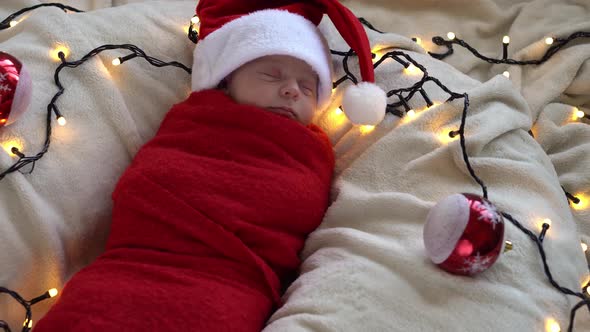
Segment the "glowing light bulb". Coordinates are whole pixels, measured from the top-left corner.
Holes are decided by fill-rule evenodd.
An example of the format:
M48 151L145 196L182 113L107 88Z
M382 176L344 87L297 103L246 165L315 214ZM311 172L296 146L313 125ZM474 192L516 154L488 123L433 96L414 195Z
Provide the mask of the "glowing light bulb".
M544 219L543 219L542 223L544 224L548 224L550 227L552 222L551 219L547 218L546 218Z
M343 110L339 107L335 110L335 114L338 115L339 115L343 114Z
M459 134L455 134L455 131L447 128L448 129L443 129L438 132L437 132L436 136L441 143L444 144L448 144L460 138Z
M508 71L504 71L502 75L506 77L506 78L510 78L510 73Z
M578 199L578 203L572 202L571 207L576 210L585 210L590 204L590 200L587 194L581 193L576 193L574 196Z
M421 38L417 37L414 37L416 43L420 45L422 44L422 42Z
M200 23L200 19L199 17L195 15L195 17L194 15L191 19L191 23L195 24L199 24Z
M19 151L23 151L23 145L21 141L15 138L16 139L11 139L0 142L0 144L1 148L5 150L7 154L8 154L13 157L17 156L14 152L13 148L15 148Z
M455 33L451 32L449 32L448 31L447 36L449 40L454 40L456 37Z
M62 116L61 116L57 118L57 121L60 126L65 126L67 122L65 118Z
M121 59L118 57L112 60L112 65L117 66L121 64Z
M581 283L581 287L583 291L587 293L590 285L590 275L586 275Z
M14 156L23 157L24 157L24 156L17 147L13 146L10 150L10 151Z
M372 54L372 63L374 64L379 61L381 57L379 55L377 51L373 51L371 52Z
M418 75L422 73L422 70L413 64L410 64L406 69L405 67L404 72L409 75Z
M363 125L359 127L362 134L367 134L371 132L375 129L375 126L369 125Z
M13 21L10 21L9 26L12 27L16 26L19 22L15 20L11 20Z
M50 51L50 57L56 61L61 61L59 54L61 51L64 55L64 59L65 57L67 59L70 53L70 51L65 45L57 44L55 48L54 49Z
M416 116L416 112L412 109L411 108L408 112L407 110L407 116L411 118L415 117Z
M508 36L504 36L502 42L505 44L509 44L510 42L510 37Z
M28 328L32 328L33 320L32 322L32 318L31 320L25 320L23 324L23 326L28 326Z
M439 105L441 105L441 103L440 102L436 102L435 100L431 106L427 106L426 105L425 110L427 110L431 108L433 108Z
M545 39L545 43L548 45L549 45L553 44L554 40L552 37L548 37Z
M577 108L574 108L576 116L578 119L582 119L585 115L585 113Z
M561 330L559 323L554 319L552 318L548 318L545 324L546 332L560 332Z
M58 294L58 290L55 288L51 288L53 289L49 289L48 292L50 296L50 297L54 297Z

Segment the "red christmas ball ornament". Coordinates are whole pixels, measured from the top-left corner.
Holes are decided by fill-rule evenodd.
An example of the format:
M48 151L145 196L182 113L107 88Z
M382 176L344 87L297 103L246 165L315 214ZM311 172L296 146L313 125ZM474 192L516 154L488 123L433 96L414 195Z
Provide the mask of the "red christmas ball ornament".
M423 231L423 239L426 250L431 260L441 268L451 273L461 275L473 275L484 271L494 264L504 249L504 220L493 204L486 199L477 195L464 193L451 195L438 203L430 210Z
M0 52L0 127L13 123L28 107L31 100L32 90L32 84L30 75L22 63L13 56L7 53Z

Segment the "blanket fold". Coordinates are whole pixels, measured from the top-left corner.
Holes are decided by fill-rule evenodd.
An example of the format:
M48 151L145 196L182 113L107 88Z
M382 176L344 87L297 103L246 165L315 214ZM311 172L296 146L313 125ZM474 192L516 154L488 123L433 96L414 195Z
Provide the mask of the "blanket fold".
M69 281L57 303L37 326L39 332L60 326L60 330L124 326L131 330L154 329L160 331L176 330L179 324L201 331L260 331L274 306L279 305L281 288L293 277L300 263L299 254L306 236L319 225L328 204L334 159L331 146L325 134L316 126L306 126L257 107L237 104L222 92L211 90L191 94L187 100L174 106L166 116L156 136L140 150L120 180L113 194L113 221L105 253ZM101 319L88 321L82 318L90 314ZM171 315L162 315L163 309Z

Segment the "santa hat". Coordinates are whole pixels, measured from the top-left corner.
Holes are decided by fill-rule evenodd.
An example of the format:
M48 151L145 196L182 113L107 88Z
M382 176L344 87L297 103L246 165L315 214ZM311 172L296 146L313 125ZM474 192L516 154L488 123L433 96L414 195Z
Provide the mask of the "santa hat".
M324 110L329 104L332 91L332 64L330 50L323 36L317 26L326 13L342 37L355 52L358 58L362 82L350 86L345 90L342 101L343 110L352 123L376 126L384 117L387 100L385 92L375 84L374 71L369 40L363 27L354 14L336 0L200 0L195 11L200 21L199 35L200 39L194 51L194 59L192 77L192 91L198 91L214 88L229 74L248 62L267 55L288 55L306 61L319 76L318 107Z

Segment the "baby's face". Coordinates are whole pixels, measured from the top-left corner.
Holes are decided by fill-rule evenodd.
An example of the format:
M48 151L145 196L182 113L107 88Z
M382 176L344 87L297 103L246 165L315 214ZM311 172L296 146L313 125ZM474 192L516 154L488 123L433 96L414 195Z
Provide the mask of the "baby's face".
M227 90L230 96L238 103L257 106L272 112L295 120L305 125L310 124L317 106L318 76L306 62L290 56L278 55L272 55L256 59L242 66L227 77Z

